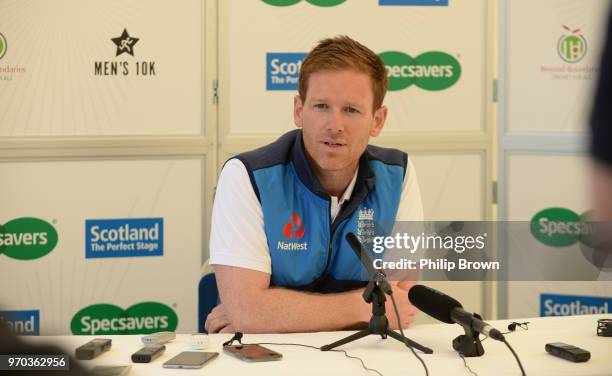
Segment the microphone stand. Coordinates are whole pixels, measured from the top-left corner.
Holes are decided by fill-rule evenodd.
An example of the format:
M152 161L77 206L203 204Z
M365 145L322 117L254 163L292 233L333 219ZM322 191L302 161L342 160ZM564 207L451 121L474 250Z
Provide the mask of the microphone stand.
M462 355L466 357L473 357L482 356L485 352L479 337L479 332L473 330L471 325L461 324L465 332L465 334L457 336L452 342L453 349L460 353ZM482 320L482 318L479 314L475 313L473 314L477 319Z
M364 290L363 297L366 302L372 304L372 316L370 320L368 328L360 331L330 344L321 347L321 351L328 351L336 347L352 342L369 335L380 335L383 340L389 336L409 346L417 349L426 354L432 354L433 350L422 345L394 331L389 329L389 324L386 315L385 304L386 298L381 285L385 286L390 295L391 289L382 273L377 273L370 281Z

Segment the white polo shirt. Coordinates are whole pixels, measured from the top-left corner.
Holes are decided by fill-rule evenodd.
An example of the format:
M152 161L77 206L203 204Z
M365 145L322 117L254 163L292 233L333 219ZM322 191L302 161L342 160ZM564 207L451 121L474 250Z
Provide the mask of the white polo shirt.
M243 163L237 159L232 159L226 163L220 175L214 200L212 215L210 246L210 265L214 264L232 266L255 270L271 274L271 260L265 232L262 207L254 192L247 170ZM414 167L409 157L407 169L404 179L396 221L423 221L423 210L417 176ZM343 203L350 199L354 188L357 176L357 171L341 198L332 197L330 213L333 222Z

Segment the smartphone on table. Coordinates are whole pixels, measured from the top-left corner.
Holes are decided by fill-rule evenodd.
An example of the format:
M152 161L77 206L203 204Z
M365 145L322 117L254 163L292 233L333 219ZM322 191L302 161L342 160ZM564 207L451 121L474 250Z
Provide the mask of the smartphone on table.
M227 345L223 347L224 352L237 358L244 361L253 362L270 361L279 360L282 358L282 354L262 346L254 344L243 344L241 345Z
M204 365L206 363L217 357L220 354L216 352L204 352L186 351L177 355L166 362L162 364L164 368L174 368L191 369L195 369L202 368Z

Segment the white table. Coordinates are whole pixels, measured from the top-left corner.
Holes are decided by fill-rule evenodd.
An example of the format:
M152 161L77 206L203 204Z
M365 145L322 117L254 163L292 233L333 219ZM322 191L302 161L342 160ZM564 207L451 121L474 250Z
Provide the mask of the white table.
M129 376L182 375L335 375L375 375L365 371L358 360L346 358L342 353L327 352L295 346L266 346L283 353L283 360L274 362L249 363L238 360L222 353L222 343L231 338L230 334L215 334L210 336L210 347L205 351L215 351L221 353L219 357L198 370L178 370L162 368L162 363L183 351L190 351L188 335L178 335L174 341L167 344L166 352L150 364L131 364L130 355L142 347L140 336L104 336L113 340L112 349L96 359L82 362L87 368L97 365L133 365ZM612 315L590 315L586 316L538 318L515 321L530 321L528 331L519 330L506 336L508 340L520 357L528 375L612 375L612 338L596 336L596 321L600 318L612 318ZM341 347L351 355L361 357L367 366L376 369L386 376L397 375L425 375L421 365L407 347L391 338L384 340L376 336L370 336ZM436 324L416 326L405 331L408 337L434 350L434 354L429 355L421 354L429 369L431 375L470 375L462 360L451 347L452 339L463 332L459 325ZM485 353L483 357L465 358L471 369L479 375L520 375L520 371L513 356L503 343L488 339L483 342ZM244 335L243 343L267 342L298 343L319 346L330 343L347 335L352 332L322 332L316 333ZM574 363L551 356L545 352L544 345L550 342L565 342L591 351L591 359L585 363ZM74 354L74 349L92 338L85 336L57 336L53 337L28 337L28 341L39 342L51 341L64 347L70 354ZM511 320L490 321L493 326L505 332Z

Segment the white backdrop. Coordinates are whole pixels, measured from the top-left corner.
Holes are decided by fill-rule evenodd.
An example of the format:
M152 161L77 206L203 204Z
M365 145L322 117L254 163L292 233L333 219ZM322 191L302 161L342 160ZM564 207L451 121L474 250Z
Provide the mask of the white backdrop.
M195 0L181 1L180 6L164 0L99 1L43 0L14 1L5 0L0 6L0 32L7 38L8 51L0 61L0 67L24 69L21 73L0 73L0 102L4 104L0 109L0 136L29 136L202 134L201 116L202 48L202 2ZM133 42L131 55L126 51L116 56L119 47L111 40L121 36L125 28ZM111 72L111 64L117 64L116 75ZM96 64L100 64L102 74L96 74ZM105 64L109 74L105 76Z
M514 221L531 221L538 212L553 208L560 208L582 214L590 209L589 194L588 118L598 71L602 36L610 2L605 0L597 1L512 1L503 1L501 35L501 78L502 82L499 143L501 147L499 160L500 194L499 219ZM612 294L612 284L608 282L570 282L534 281L530 282L513 282L501 285L500 310L502 317L527 317L548 314L542 306L548 295L552 294L555 302L569 306L570 302L579 302L584 305L597 303L601 307L607 307L604 303ZM558 262L559 271L573 267Z
M40 334L50 335L70 333L70 321L79 310L93 304L113 304L125 309L134 304L151 301L169 306L179 316L178 331L185 332L196 330L197 284L200 275L202 211L201 193L202 161L197 159L170 159L166 160L136 160L25 162L0 163L0 175L14 177L0 186L0 197L11 197L11 202L4 200L0 206L0 223L5 224L11 220L22 217L36 217L50 223L58 233L58 242L54 249L45 256L30 260L19 260L0 253L0 285L4 286L0 301L0 310L40 310ZM135 218L163 218L163 255L146 257L146 251L135 257L86 258L86 220ZM113 256L119 256L121 252L114 252ZM178 197L190 197L183 200Z

